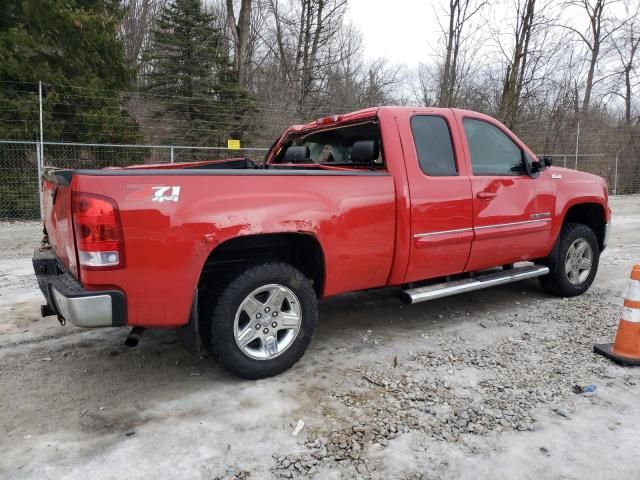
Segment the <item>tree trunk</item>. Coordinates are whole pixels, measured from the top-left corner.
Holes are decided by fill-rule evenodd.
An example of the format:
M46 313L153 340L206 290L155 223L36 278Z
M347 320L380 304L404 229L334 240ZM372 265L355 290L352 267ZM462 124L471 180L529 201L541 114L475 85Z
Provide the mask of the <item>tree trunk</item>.
M585 1L585 6L589 16L592 39L592 43L587 45L591 52L589 67L587 78L585 85L585 92L582 105L582 112L587 114L590 104L590 100L592 92L596 67L598 60L602 38L602 31L601 29L603 17L603 12L606 0L597 0L593 8L593 10L589 11L589 4Z
M588 111L590 104L590 99L592 91L594 79L596 65L598 60L599 52L599 39L597 46L592 49L591 54L589 69L586 82L585 83L585 92L582 105L582 112L585 113Z
M516 124L524 82L529 51L529 43L534 26L535 8L535 0L526 0L525 8L517 23L515 44L511 62L507 69L503 86L503 90L500 103L499 114L501 120L508 128L513 128Z
M239 13L237 20L235 14L233 0L226 0L227 14L227 18L230 30L232 34L234 46L234 68L238 77L238 83L245 86L247 82L246 72L249 61L248 54L248 49L250 30L250 23L252 7L252 0L242 0Z
M631 79L630 77L631 67L627 66L624 73L625 79L625 124L627 128L631 128Z
M631 126L632 91L631 73L634 67L634 61L637 51L640 46L640 37L633 39L633 30L631 30L631 43L629 60L624 69L625 85L625 124L630 130Z
M450 89L449 90L450 75L453 52L453 45L455 33L455 15L456 5L458 0L451 0L449 4L449 24L447 36L447 41L445 59L442 76L440 80L440 85L438 103L439 107L449 107L451 102L448 94Z

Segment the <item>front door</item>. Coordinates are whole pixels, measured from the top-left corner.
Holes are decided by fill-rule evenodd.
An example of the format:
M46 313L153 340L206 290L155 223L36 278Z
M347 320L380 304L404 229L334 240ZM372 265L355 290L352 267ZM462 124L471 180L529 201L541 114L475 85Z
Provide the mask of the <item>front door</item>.
M546 172L529 175L530 168L526 165L528 154L520 144L497 124L487 119L466 117L461 120L466 137L471 169L470 177L473 200L473 220L474 238L466 270L471 271L498 265L509 264L524 260L532 260L544 254L551 232L551 222L553 203L550 180Z

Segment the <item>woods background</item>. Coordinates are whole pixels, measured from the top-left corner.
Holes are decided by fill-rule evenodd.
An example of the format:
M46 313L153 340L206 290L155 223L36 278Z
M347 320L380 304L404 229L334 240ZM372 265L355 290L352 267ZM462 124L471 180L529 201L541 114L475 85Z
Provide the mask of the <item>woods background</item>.
M637 63L640 52L640 1L628 0L442 0L431 5L441 30L438 45L424 45L418 68L395 63L393 58L367 58L362 35L348 17L348 0L18 0L5 0L0 6L0 140L39 141L39 81L42 85L43 140L61 143L182 145L224 147L228 138L240 139L244 147L268 147L286 126L326 115L386 104L452 106L480 111L499 118L539 154L557 154L572 169L588 160L593 171L607 177L614 175L612 158L617 157L617 193L640 193L640 74ZM25 218L37 215L32 174L35 160L34 144L0 143L0 218ZM163 149L143 148L125 150L109 147L51 145L43 152L47 165L96 167L167 159ZM211 150L181 149L176 160L217 156ZM396 8L392 2L384 2L384 8Z

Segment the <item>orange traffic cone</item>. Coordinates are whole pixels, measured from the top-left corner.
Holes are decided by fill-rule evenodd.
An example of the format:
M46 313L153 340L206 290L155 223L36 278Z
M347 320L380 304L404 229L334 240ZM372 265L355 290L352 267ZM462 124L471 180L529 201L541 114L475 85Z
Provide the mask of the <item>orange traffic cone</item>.
M629 285L625 297L623 310L614 344L598 344L594 345L594 351L624 366L640 365L640 265L635 265L632 270Z

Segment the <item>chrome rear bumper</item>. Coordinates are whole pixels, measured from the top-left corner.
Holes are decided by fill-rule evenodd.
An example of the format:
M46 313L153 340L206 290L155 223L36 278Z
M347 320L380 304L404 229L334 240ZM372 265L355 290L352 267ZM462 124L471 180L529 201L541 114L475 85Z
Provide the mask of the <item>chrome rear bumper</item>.
M81 284L61 267L57 259L51 250L42 250L38 249L34 252L33 263L39 286L52 312L61 319L68 321L79 327L91 328L100 327L122 326L127 324L126 305L126 299L123 292L116 290L92 291L84 289Z

